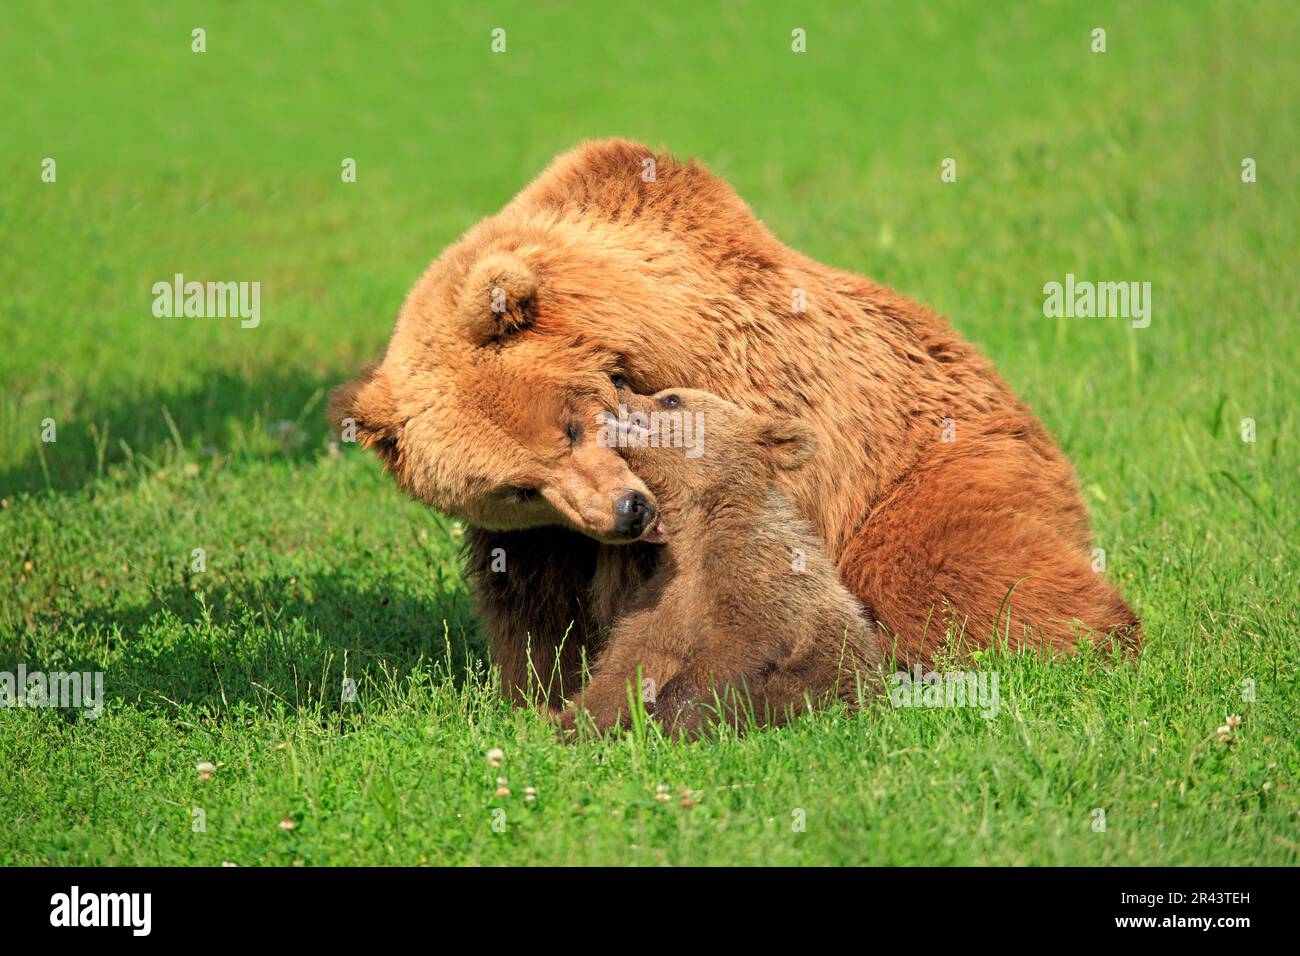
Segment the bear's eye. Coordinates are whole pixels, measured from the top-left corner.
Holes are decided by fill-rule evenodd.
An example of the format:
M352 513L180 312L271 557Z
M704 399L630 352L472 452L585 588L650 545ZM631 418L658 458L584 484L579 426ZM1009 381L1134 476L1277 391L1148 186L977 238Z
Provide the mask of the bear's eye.
M611 373L610 378L612 384L616 390L622 390L630 387L629 386L626 377L620 373Z
M572 419L565 427L565 437L571 446L576 446L579 442L581 435L581 430L577 421Z
M667 409L679 408L681 405L681 400L679 396L675 394L663 396L659 401L660 406Z
M526 503L535 499L539 495L538 489L520 486L507 486L502 490L501 495L510 501L516 503Z

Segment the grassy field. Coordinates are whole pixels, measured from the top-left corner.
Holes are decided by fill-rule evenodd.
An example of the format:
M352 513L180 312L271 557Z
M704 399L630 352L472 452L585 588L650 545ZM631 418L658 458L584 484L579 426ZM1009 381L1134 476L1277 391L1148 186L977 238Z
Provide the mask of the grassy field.
M0 30L0 498L0 671L103 671L108 705L99 719L34 708L0 709L0 864L1295 864L1300 856L1299 448L1298 198L1300 14L1278 3L818 4L814 13L770 4L492 5L261 4L13 3ZM1150 643L1141 659L1043 661L990 653L979 665L1000 675L1001 710L875 708L805 718L785 730L681 746L643 729L624 739L562 747L542 719L504 705L493 687L458 564L458 525L402 498L368 455L332 444L323 417L324 392L381 350L406 289L443 245L502 204L559 150L603 134L629 136L705 159L789 245L892 285L938 308L991 357L1078 463L1109 572L1144 619ZM1042 286L1065 277L1151 282L1153 321L1044 318ZM261 321L154 317L152 284L173 277L261 282ZM1242 718L1226 744L1216 730L1231 714ZM806 29L807 53L791 52L793 28ZM956 159L957 182L940 182L943 159ZM1091 51L1093 28L1106 28L1106 52ZM495 27L506 29L506 53L490 51ZM1256 160L1257 182L1242 182L1243 158ZM357 682L357 701L341 702L344 677ZM341 181L343 159L356 160L356 183Z

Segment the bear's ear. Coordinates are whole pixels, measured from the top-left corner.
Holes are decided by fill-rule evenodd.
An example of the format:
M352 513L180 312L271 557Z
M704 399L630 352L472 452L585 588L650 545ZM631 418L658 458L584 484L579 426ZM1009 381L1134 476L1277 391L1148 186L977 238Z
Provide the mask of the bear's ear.
M538 283L535 275L529 266L514 253L496 252L486 256L473 266L463 284L459 304L461 324L471 340L478 344L497 340L530 324L534 316Z
M761 416L758 424L757 441L762 455L773 470L795 470L812 458L817 446L816 433L811 426L797 419Z
M327 414L330 424L345 442L358 442L364 447L374 449L386 466L395 467L398 455L397 440L399 424L396 408L388 382L377 361L363 368L356 379L333 389L329 396Z

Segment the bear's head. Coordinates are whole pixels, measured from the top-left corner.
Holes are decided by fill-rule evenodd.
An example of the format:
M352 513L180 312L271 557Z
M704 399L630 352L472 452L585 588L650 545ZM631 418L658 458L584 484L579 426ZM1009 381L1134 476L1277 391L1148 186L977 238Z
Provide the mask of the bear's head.
M618 416L607 418L608 436L600 440L618 445L634 470L658 497L661 521L652 534L652 540L666 539L698 522L724 515L743 521L759 515L767 505L770 484L780 473L801 468L814 454L817 440L812 427L796 419L751 412L706 391L672 388L647 396L622 394Z
M725 184L702 168L621 140L586 144L559 158L498 214L473 227L432 264L407 296L384 357L330 395L329 417L342 436L374 450L404 489L418 499L490 531L564 524L606 543L641 539L655 527L656 501L617 450L599 442L600 413L616 409L620 391L653 392L673 383L702 387L739 399L735 367L767 306L790 293L771 273L780 247Z
M617 544L635 540L654 525L656 505L652 495L617 452L596 442L599 414L615 403L617 381L597 363L560 366L543 343L518 342L508 349L491 344L524 328L533 319L534 276L517 257L498 254L486 257L467 279L452 324L412 336L411 323L393 339L387 357L330 395L330 419L342 435L374 450L402 488L421 500L488 530L511 530L565 523L599 540Z

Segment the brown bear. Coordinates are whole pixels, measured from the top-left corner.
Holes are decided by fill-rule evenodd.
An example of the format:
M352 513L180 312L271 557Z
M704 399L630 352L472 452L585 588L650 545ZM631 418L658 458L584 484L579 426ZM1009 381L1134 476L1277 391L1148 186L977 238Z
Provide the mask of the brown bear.
M473 227L432 264L408 294L383 359L331 394L330 416L343 433L374 449L409 494L469 522L468 561L482 621L505 686L520 701L535 687L552 706L577 688L585 658L595 660L623 600L653 570L656 546L640 540L656 528L654 497L617 452L592 441L597 413L615 409L620 388L650 395L672 385L705 389L752 411L799 418L813 426L820 450L814 463L777 477L783 491L820 536L843 581L879 622L884 650L905 661L926 660L953 633L978 644L997 636L1013 647L1067 648L1080 628L1140 638L1134 613L1090 564L1088 516L1071 466L1045 430L980 355L928 309L866 278L815 262L778 242L727 184L702 167L624 140L587 143L560 157L498 213Z
M835 697L853 705L867 694L880 659L875 633L859 602L845 589L815 533L773 481L778 473L800 468L813 456L816 440L813 430L799 421L752 413L706 392L672 388L652 396L625 396L617 429L610 430L636 474L648 484L658 504L656 536L665 539L654 574L627 601L586 684L561 722L571 728L585 714L599 731L627 725L637 699L674 734L696 735L705 721L720 718L735 726L778 724L795 711Z

